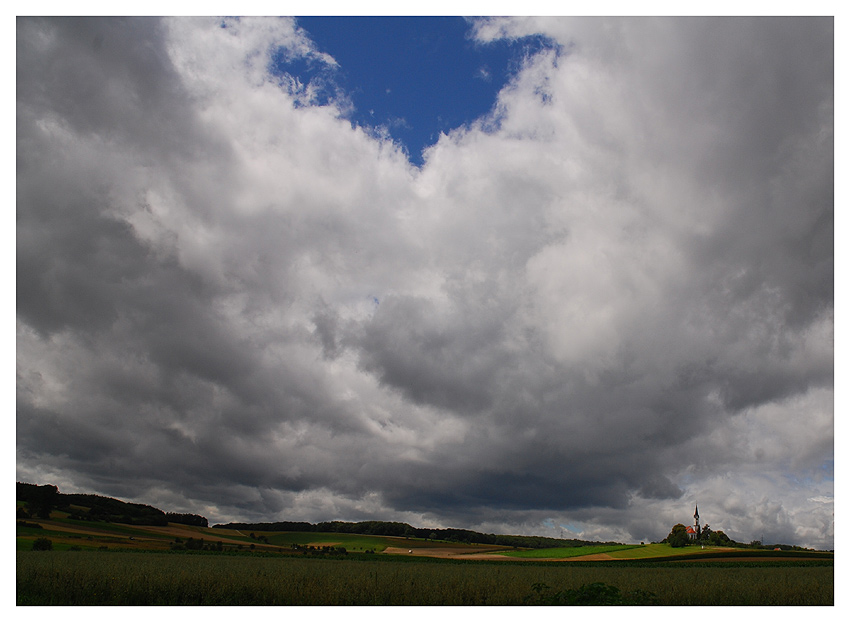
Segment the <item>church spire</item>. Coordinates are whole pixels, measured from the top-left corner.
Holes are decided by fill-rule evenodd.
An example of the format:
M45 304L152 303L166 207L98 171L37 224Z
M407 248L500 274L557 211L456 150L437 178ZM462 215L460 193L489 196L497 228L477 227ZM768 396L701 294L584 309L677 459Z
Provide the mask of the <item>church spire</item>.
M695 512L694 516L695 522L695 530L697 535L697 539L699 539L701 535L701 531L699 521L698 504L696 504L695 507Z

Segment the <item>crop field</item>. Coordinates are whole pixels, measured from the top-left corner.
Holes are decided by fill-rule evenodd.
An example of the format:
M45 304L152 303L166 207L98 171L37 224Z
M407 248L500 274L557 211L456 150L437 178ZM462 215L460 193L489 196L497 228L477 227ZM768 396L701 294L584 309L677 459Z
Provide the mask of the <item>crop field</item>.
M744 564L633 566L635 562L587 563L552 563L459 562L406 558L358 555L344 560L299 558L280 555L156 553L93 551L18 551L17 556L17 605L513 605L534 604L542 593L578 588L598 581L627 593L638 589L653 595L657 605L833 605L833 566L808 566L756 567Z

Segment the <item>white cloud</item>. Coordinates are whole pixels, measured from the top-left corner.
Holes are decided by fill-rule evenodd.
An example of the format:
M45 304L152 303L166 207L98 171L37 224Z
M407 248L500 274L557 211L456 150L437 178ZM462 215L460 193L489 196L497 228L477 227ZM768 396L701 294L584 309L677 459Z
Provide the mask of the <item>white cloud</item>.
M171 503L176 490L191 490L191 503L229 519L397 519L436 526L498 525L505 530L545 530L544 519L581 526L582 538L660 540L697 499L711 525L743 539L766 537L830 547L833 451L832 22L813 20L491 20L475 23L479 41L540 32L562 45L528 58L486 118L440 137L418 170L386 136L350 126L344 94L320 106L312 87L269 70L278 52L334 67L289 20L175 20L18 20L18 476L91 487L103 494L148 494Z

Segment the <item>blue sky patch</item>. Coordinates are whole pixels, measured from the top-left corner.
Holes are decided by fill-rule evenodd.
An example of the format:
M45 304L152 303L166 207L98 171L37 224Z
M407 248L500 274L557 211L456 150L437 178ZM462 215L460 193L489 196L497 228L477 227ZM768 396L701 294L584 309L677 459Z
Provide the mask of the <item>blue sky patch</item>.
M542 35L482 44L470 39L471 24L461 17L302 17L297 20L299 26L307 31L319 50L332 56L340 66L334 70L316 61L279 57L276 61L278 69L318 88L315 103L327 103L339 89L347 95L353 104L351 122L364 127L382 128L407 149L411 162L417 165L423 164L422 149L437 142L440 135L475 120L490 111L500 90L520 68L525 57L555 45Z

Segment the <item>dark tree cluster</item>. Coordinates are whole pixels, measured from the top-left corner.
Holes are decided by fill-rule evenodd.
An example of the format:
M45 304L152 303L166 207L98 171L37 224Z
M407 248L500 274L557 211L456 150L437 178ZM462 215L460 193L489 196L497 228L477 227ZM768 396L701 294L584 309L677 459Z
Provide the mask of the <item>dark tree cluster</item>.
M169 513L164 514L168 522L189 525L193 526L208 527L208 519L200 515L181 513Z
M672 530L665 539L660 542L667 543L676 548L686 546L692 544L709 544L715 546L728 546L743 547L747 545L736 542L728 537L722 530L713 530L707 525L701 528L698 538L691 540L689 537L685 526L681 524L673 525Z
M713 531L707 524L702 530L700 536L700 541L709 544L716 546L730 546L735 543L721 530Z
M690 541L686 528L683 524L675 524L670 533L662 542L666 542L676 549L688 545Z
M171 522L207 527L208 523L207 519L201 516L190 514L166 513L159 509L149 505L125 502L117 499L91 494L63 494L58 492L58 487L51 485L40 486L18 482L16 488L16 500L25 502L28 509L17 512L21 518L33 516L48 518L53 509L68 512L70 518L78 520L111 522L136 525L164 526Z
M50 485L40 486L18 482L16 486L16 500L26 502L28 509L28 514L32 517L44 518L46 519L50 517L50 513L56 508L60 495L56 486Z
M311 556L328 557L328 556L335 557L343 556L347 555L347 548L340 546L316 546L308 545L292 544L291 547L294 551L298 551L305 555Z

